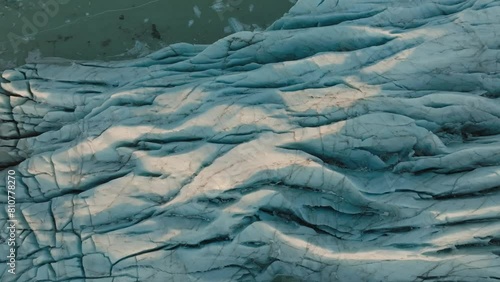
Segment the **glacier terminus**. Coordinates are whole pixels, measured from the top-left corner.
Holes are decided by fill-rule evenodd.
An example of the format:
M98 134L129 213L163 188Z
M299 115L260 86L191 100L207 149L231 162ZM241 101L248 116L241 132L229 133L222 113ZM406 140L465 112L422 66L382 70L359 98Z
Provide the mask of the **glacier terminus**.
M5 70L1 76L0 99L0 186L13 170L16 178L16 275L9 274L8 209L1 208L0 281L160 281L310 281L500 281L500 0L298 0L291 10L265 30L236 32L210 44L176 43L141 58L111 62L52 59ZM1 206L7 206L7 186L0 189Z

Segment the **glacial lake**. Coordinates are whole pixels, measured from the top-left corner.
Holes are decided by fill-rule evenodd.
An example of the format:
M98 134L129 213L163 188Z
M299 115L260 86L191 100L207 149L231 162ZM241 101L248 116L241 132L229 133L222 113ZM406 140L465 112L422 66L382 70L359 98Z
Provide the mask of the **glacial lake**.
M44 57L60 57L76 60L118 60L142 56L173 43L184 42L196 44L209 44L231 33L241 30L257 30L266 28L290 9L296 0L155 0L151 1L145 0L39 0L25 1L15 0L1 0L0 5L0 70L17 66Z

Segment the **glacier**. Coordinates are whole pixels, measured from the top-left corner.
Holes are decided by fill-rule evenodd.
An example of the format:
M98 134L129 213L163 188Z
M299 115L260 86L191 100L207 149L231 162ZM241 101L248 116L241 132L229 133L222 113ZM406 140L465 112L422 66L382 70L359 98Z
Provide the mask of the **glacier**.
M2 208L1 281L427 281L500 281L500 0L299 0L288 13L264 31L234 33L210 45L175 44L139 59L113 62L50 60L3 71L0 90L0 179L5 179L10 168L17 172L17 275L7 273L7 212ZM0 201L7 203L6 192L2 189Z

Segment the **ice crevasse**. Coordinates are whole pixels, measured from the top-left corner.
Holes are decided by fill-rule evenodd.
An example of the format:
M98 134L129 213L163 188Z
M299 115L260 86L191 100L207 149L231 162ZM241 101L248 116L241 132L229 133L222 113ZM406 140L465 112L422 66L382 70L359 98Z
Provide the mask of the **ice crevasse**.
M0 178L4 180L11 169L17 172L16 198L18 226L16 275L8 274L7 258L0 256L0 281L431 281L500 281L500 1L488 0L393 1L387 0L299 0L293 8L264 32L237 32L209 45L175 44L142 58L116 62L80 62L58 61L28 64L2 73L0 92ZM7 211L0 209L2 232L7 228ZM8 254L8 245L1 243L0 254ZM5 205L8 196L2 191L0 198Z

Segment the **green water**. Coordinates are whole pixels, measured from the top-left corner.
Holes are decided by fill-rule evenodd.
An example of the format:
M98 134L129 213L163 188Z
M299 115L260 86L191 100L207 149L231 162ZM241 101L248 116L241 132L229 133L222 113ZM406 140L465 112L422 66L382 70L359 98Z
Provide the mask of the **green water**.
M28 60L39 57L60 57L78 60L114 60L140 56L173 43L182 42L208 44L233 32L229 26L232 18L237 19L246 30L265 28L289 10L293 4L290 0L155 0L35 0L30 1L8 0L0 0L0 69L21 65Z

